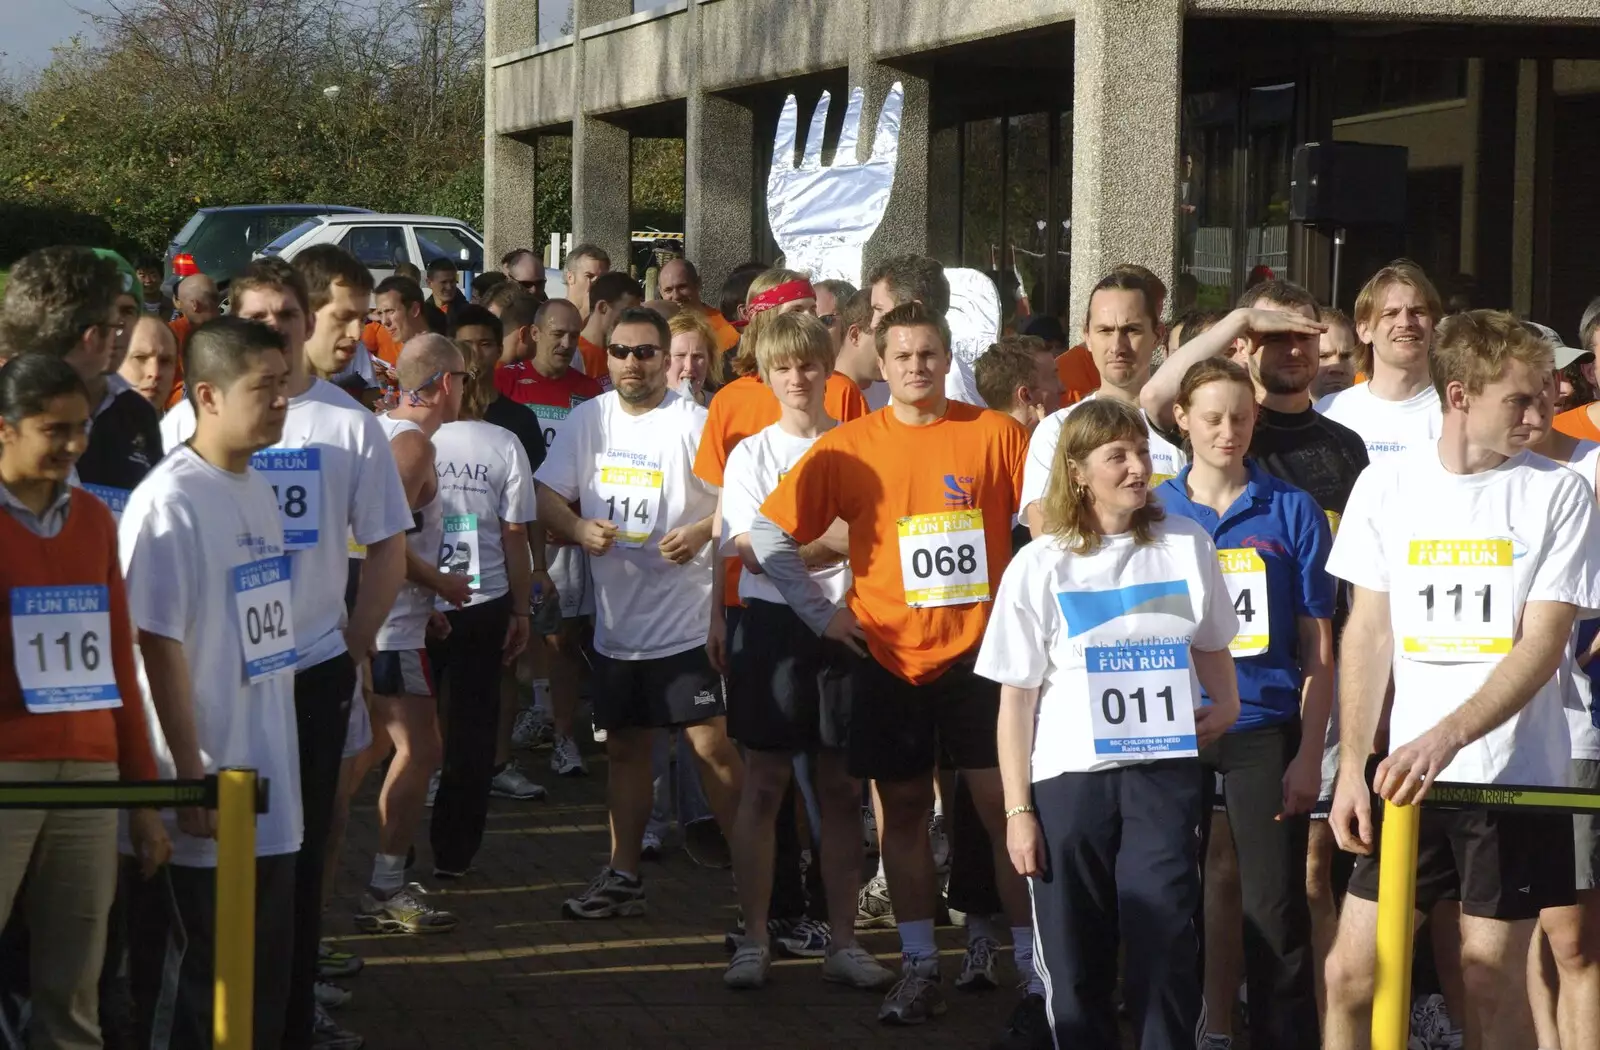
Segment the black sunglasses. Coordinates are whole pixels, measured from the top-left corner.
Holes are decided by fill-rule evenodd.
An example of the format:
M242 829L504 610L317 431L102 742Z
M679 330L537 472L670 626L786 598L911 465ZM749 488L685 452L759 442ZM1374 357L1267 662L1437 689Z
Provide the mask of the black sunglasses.
M625 360L630 354L643 362L651 360L662 350L659 346L652 344L646 344L635 346L630 346L619 344L612 344L607 347L608 354L614 359Z
M535 289L542 290L546 285L547 279L540 279L538 280L520 280L516 282L525 289Z

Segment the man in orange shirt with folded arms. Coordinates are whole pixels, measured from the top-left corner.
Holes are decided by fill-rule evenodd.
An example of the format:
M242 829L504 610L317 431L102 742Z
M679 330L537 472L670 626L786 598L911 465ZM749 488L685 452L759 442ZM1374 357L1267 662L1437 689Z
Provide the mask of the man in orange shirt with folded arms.
M944 382L952 362L947 324L918 301L888 309L877 328L879 355L892 398L888 407L825 433L764 503L749 535L765 573L800 617L818 634L840 641L859 654L850 685L849 773L878 783L884 811L882 849L902 945L903 974L878 1013L885 1023L914 1024L945 1012L933 932L937 890L926 816L932 804L932 772L942 746L968 781L993 843L998 886L1019 943L1019 968L1031 954L1027 890L1004 852L1005 825L996 746L999 688L975 676L972 666L987 623L993 591L1011 556L1011 525L1018 511L1028 434L1019 423L999 413L946 399ZM829 601L806 570L799 548L821 537L838 518L845 521L854 583L842 607Z

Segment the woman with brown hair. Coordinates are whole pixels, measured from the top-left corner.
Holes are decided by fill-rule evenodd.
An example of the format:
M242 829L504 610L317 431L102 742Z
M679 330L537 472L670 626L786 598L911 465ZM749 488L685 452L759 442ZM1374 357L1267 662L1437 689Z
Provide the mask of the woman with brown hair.
M1060 1046L1112 1050L1120 1046L1114 999L1120 943L1128 942L1122 987L1140 1047L1193 1047L1203 1010L1197 925L1202 900L1198 845L1204 790L1198 751L1218 739L1237 718L1239 704L1229 646L1238 624L1210 537L1191 520L1167 516L1150 495L1149 432L1137 408L1107 398L1082 403L1064 424L1042 506L1045 533L1014 557L1001 582L975 670L1002 685L997 736L1006 808L1008 851L1018 872L1028 877L1035 918L1035 966L1046 988L1035 1007Z

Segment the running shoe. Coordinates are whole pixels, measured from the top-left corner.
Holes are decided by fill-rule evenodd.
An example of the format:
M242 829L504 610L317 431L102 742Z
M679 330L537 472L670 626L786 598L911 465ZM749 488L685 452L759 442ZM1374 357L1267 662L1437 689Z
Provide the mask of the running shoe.
M592 738L595 743L603 744L607 742L607 734L606 730L600 728L592 724Z
M990 1050L1054 1050L1055 1044L1043 997L1035 993L1026 994L1013 1012L1005 1029L999 1037L990 1044Z
M645 861L658 861L662 858L663 848L662 836L658 833L648 830L642 835L641 848L641 859Z
M1233 1040L1231 1036L1215 1033L1206 1033L1202 1036L1199 1046L1199 1050L1233 1050Z
M946 1013L947 1006L940 984L937 957L916 961L903 959L902 976L889 991L879 1011L879 1022L895 1025L916 1025Z
M770 950L766 947L746 940L735 952L724 974L724 984L733 989L757 989L766 984L771 964Z
M522 800L543 800L546 795L546 789L530 780L520 769L516 760L512 759L496 772L491 782L490 794L494 797Z
M576 740L571 736L553 735L553 743L550 761L550 768L556 775L566 777L587 775L587 770Z
M550 742L554 735L554 726L542 717L542 713L536 707L528 706L519 711L515 717L511 740L513 747L524 749L531 749L539 747Z
M441 867L436 864L432 870L435 878L453 881L460 880L477 871L475 866L470 865L463 869L454 869Z
M884 990L896 982L895 972L885 966L857 942L843 948L828 954L824 963L822 975L824 981L841 984L864 990Z
M364 1037L342 1028L320 1007L315 1008L312 1042L312 1046L318 1050L361 1050L364 1044Z
M436 770L431 773L425 799L425 808L434 808L437 793L440 785L441 770ZM408 859L407 867L410 868L412 861Z
M336 950L328 942L324 941L319 944L317 966L317 976L324 979L352 977L360 973L364 965L364 961L357 954Z
M1462 1033L1452 1022L1448 1015L1445 1002L1441 995L1436 993L1418 998L1413 1002L1408 1050L1460 1050L1462 1043Z
M385 899L379 899L370 888L361 897L354 924L363 932L380 933L436 934L449 932L457 927L458 919L452 913L436 909L427 903L427 893L418 883L411 883L403 886Z
M591 882L581 894L564 902L563 913L572 919L597 919L639 916L645 913L646 903L641 879L627 879L607 866Z
M999 984L995 971L998 946L990 937L979 935L970 941L964 954L961 971L955 982L955 987L962 991L982 991L997 988Z
M330 982L318 979L314 984L314 997L318 1006L330 1009L344 1006L352 999L353 993L348 990Z
M885 876L879 875L869 880L861 889L858 900L858 914L855 920L855 928L859 930L866 929L891 928L896 925Z
M818 958L826 956L831 939L831 931L827 923L805 917L791 923L785 924L787 928L772 938L774 944L785 955L802 958Z

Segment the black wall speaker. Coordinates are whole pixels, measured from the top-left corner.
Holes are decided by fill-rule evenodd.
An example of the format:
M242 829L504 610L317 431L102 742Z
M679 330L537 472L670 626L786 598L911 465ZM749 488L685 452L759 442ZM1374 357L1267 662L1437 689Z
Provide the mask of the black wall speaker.
M1304 143L1295 149L1292 160L1290 200L1292 220L1314 225L1339 226L1384 225L1403 226L1406 220L1406 183L1408 152L1407 147L1340 142Z

